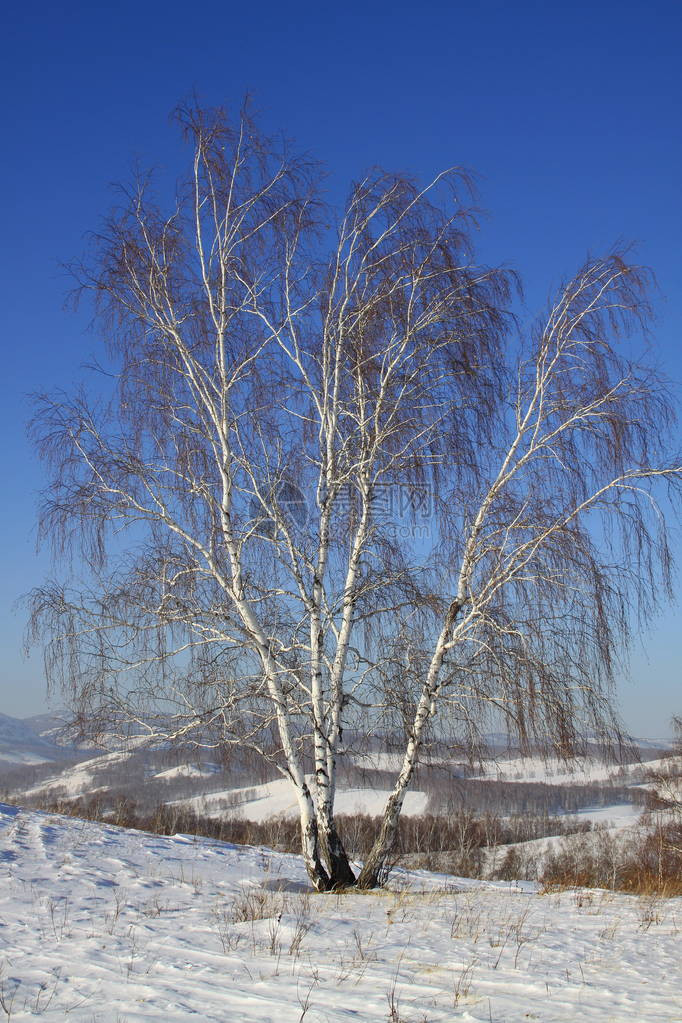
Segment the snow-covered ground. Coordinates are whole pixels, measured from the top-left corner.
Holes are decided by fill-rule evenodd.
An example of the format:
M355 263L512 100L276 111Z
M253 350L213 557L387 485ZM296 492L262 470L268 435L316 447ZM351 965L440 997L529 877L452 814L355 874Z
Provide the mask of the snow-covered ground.
M0 762L13 765L33 766L45 764L50 762L50 758L37 752L25 751L18 753L11 751L6 752L0 749Z
M106 789L108 785L100 785L97 776L101 773L107 772L116 767L125 767L130 753L119 751L88 759L79 764L64 770L53 778L23 790L22 795L29 797L43 797L47 799L60 795L73 798L86 794L90 795Z
M651 1023L682 1020L682 987L678 966L682 900L656 900L584 890L542 895L532 883L485 883L418 872L394 874L389 890L366 895L311 895L298 857L181 836L167 838L0 805L0 943L0 1018L106 1023L197 1021L260 1023L442 1023L453 1020L507 1023L535 1020L544 1023Z
M483 771L474 777L501 781L536 782L558 785L577 785L612 781L622 784L627 784L637 777L642 776L651 771L656 771L680 761L680 758L669 757L662 759L624 764L608 763L601 759L589 757L577 758L568 762L552 757L531 756L522 757L491 759L483 762Z
M212 762L203 762L198 764L183 763L155 774L153 778L164 780L174 780L180 778L208 778L220 772L220 766Z
M616 828L626 828L637 823L642 813L642 807L631 803L615 803L607 806L589 807L570 813L556 815L562 819L577 823L588 821L594 824Z
M259 822L278 816L293 817L298 814L298 806L291 783L284 779L238 789L228 789L194 797L173 801L171 805L178 805L192 810L202 816L220 818L231 815L237 815L247 820ZM338 789L335 798L335 811L339 814L353 814L362 813L374 816L381 814L390 795L389 791L370 788ZM425 812L428 800L426 793L417 791L409 791L406 795L402 813L407 816L420 815ZM312 775L307 781L313 786Z

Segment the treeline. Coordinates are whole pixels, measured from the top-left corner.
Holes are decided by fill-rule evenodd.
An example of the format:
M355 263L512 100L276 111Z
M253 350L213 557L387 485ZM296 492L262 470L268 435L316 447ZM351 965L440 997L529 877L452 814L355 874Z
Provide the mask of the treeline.
M187 834L242 845L265 846L283 852L300 853L300 826L297 818L273 817L261 822L248 821L239 817L211 818L176 805L160 804L150 813L143 810L135 800L121 794L113 796L97 795L89 798L44 802L41 807L44 811L110 823L117 826L166 835ZM466 810L444 817L429 815L401 818L395 852L397 859L409 854L454 852L458 854L495 845L522 842L541 837L582 833L590 830L591 822L573 822L550 816L534 817L527 815L499 818L489 814L479 818ZM351 857L361 859L369 852L381 822L381 818L360 814L337 816L337 825Z
M563 813L574 813L587 807L601 807L620 802L644 805L647 796L642 790L608 782L565 784L554 784L543 782L518 782L487 779L441 778L432 775L421 781L421 787L429 796L429 811L434 814L448 814L464 808L478 812L501 816L513 814L530 814L539 816Z
M79 763L81 758L59 760L58 762L51 761L34 764L0 763L0 799L7 800L14 792L21 792L53 778L57 778L63 771L75 766Z
M183 774L168 778L156 777L168 768L202 762L159 750L134 753L127 757L93 764L81 763L84 786L109 790L112 799L119 796L134 802L138 809L150 815L158 804L224 793L222 800L215 800L215 812L232 812L257 794L253 787L280 778L275 766L246 756L229 758L229 762L215 761L215 773L194 777ZM603 807L618 802L646 805L647 791L610 782L570 784L555 784L544 782L519 782L458 777L440 769L422 769L415 785L428 796L427 812L435 817L448 817L463 811L499 817L526 815L536 817L577 812L587 807ZM73 789L55 773L55 764L17 770L0 778L6 798L21 799L23 793L33 785L51 780L49 798L62 801L71 797ZM339 787L391 791L396 773L347 764L340 772ZM25 800L30 805L39 805L44 795Z
M545 858L539 878L546 887L592 887L643 894L657 894L667 896L682 896L682 820L678 818L660 820L652 828L630 834L611 834L606 830L595 831L589 842L579 839L562 843Z
M605 828L549 816L518 815L501 818L489 813L480 818L466 810L444 817L426 815L401 819L392 865L435 870L461 876L509 880L538 880L547 887L594 887L637 893L682 895L682 822L679 817L658 821L639 831L613 835ZM281 852L300 853L299 823L294 819L272 818L261 823L238 818L210 819L175 806L158 805L152 813L141 812L134 801L120 795L113 800L96 797L45 804L42 809L163 835L186 834L242 845L265 846ZM352 858L363 859L374 840L381 819L363 815L338 817L339 828ZM560 841L540 856L529 841L556 836ZM500 858L489 859L499 845L506 848Z

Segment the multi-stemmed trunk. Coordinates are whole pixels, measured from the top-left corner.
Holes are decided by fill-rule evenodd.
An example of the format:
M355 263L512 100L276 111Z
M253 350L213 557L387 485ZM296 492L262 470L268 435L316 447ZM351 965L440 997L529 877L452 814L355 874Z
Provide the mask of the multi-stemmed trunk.
M417 707L400 772L383 814L380 829L357 880L358 888L373 888L379 884L385 872L397 839L400 816L405 796L416 769L426 726L433 712L434 702L438 693L440 676L448 641L461 606L459 602L452 603L435 647Z
M188 109L180 118L195 147L192 169L167 218L140 187L99 236L91 265L79 272L79 285L96 297L109 333L117 389L98 411L81 398L42 398L35 425L39 449L52 465L40 526L60 555L69 548L82 560L86 580L40 586L32 593L32 637L47 644L47 676L103 721L108 713L137 725L168 698L178 709L180 724L158 725L176 738L224 716L227 740L239 745L242 708L266 704L262 754L270 756L270 728L277 727L283 767L297 794L305 865L316 890L377 885L395 845L403 802L441 691L444 655L461 641L475 659L463 693L473 710L488 703L516 721L546 727L565 751L580 706L594 725L609 724L608 691L621 642L670 587L670 555L664 518L655 501L658 483L682 492L682 464L665 446L676 421L664 381L621 354L620 332L647 319L647 273L616 253L587 263L562 290L544 323L522 346L505 344L510 275L474 265L467 246L467 211L451 198L460 173L449 170L421 191L409 178L372 172L354 187L329 258L314 259L325 217L318 209L316 172L256 133L245 114L234 130L217 114ZM415 607L436 608L452 594L438 567L425 585L422 541L390 537L370 507L373 492L398 480L437 487L437 565L451 569L464 551L456 592L421 688L402 764L372 848L356 880L334 819L334 798L343 713L357 685L346 664L349 649L368 659L371 685L382 667L356 634L375 625L397 639L409 628ZM278 501L278 484L299 478L310 509L315 501L320 519L298 539ZM354 493L350 536L339 495ZM301 727L313 746L301 751ZM304 774L312 754L314 783ZM500 471L489 481L495 451Z

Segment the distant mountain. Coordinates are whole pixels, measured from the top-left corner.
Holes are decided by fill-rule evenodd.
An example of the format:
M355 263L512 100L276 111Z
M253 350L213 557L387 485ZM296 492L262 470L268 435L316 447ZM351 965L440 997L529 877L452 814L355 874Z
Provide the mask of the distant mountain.
M56 720L53 716L43 715L23 720L8 716L0 713L0 762L7 764L21 764L32 765L63 760L71 751L59 745L48 735L41 734L39 728L49 717L53 728L57 727Z
M52 734L61 729L66 725L66 717L62 714L58 712L50 712L30 716L22 719L24 724L37 734L44 737L48 734Z
M674 742L672 738L650 738L632 737L631 741L639 750L667 751L673 748Z

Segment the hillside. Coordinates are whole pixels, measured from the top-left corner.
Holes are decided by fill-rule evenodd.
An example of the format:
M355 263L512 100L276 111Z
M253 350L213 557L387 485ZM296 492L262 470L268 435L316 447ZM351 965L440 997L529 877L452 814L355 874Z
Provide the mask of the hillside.
M311 895L299 857L182 836L163 837L2 805L0 809L0 856L6 876L0 892L3 941L0 1001L8 1018L103 1023L206 1021L252 1023L450 1023L455 1019L485 1023L574 1023L578 1018L597 1023L680 1021L679 933L682 922L682 899L663 900L581 890L542 894L533 883L486 883L419 872L395 871L386 891L363 895Z
M0 713L0 762L7 765L35 765L62 761L69 753L55 741L53 732L43 735L40 726L49 724L47 715L37 719L19 719Z
M164 803L215 819L237 817L260 823L276 815L296 816L295 798L276 768L248 750L188 747L145 748L141 739L131 740L127 748L95 749L66 743L53 719L43 717L24 721L0 716L0 798L38 808L96 796L104 810L122 799L133 802L145 813ZM431 754L419 767L404 807L406 816L428 813L443 815L465 808L478 813L511 814L574 814L592 812L595 820L608 819L609 806L621 817L623 804L630 803L641 810L649 772L668 762L651 759L661 748L644 740L631 763L613 764L594 754L567 765L541 756L521 758L503 747L501 736L490 736L490 744L496 755L474 767L449 756L446 748ZM336 807L341 814L380 814L402 761L399 754L368 750L352 752L340 762Z

